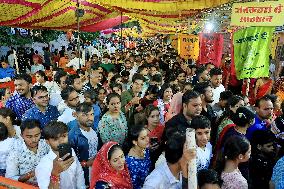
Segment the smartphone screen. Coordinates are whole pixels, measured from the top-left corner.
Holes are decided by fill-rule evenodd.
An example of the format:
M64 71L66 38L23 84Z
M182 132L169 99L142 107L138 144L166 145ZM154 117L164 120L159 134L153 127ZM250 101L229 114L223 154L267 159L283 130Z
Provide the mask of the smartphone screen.
M69 153L69 155L63 160L66 160L72 157L72 150L71 146L67 143L63 143L65 144L61 144L58 146L59 156L61 158L67 154Z
M152 137L154 138L150 138L150 141L151 145L154 145L158 143L158 138L156 137Z

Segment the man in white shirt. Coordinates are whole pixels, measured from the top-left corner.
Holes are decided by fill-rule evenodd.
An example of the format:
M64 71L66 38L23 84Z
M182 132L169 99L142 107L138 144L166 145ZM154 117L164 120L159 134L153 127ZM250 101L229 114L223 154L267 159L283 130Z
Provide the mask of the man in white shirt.
M76 119L73 114L75 112L75 108L79 105L80 102L78 93L77 93L73 87L69 86L61 91L61 96L64 102L67 106L67 107L64 111L61 116L58 117L58 121L60 121L66 124L67 124L72 121Z
M116 49L113 43L110 48L108 50L108 54L110 55L115 53L116 51Z
M66 67L70 67L72 66L74 70L78 70L79 68L84 66L85 64L85 63L82 58L78 58L75 54L75 51L74 53L73 51L71 56L75 56L74 58L70 60L68 64L67 63Z
M188 167L188 163L193 160L195 160L196 153L195 150L189 150L185 142L185 135L180 133L176 132L168 139L165 148L165 154L166 162L162 162L159 166L155 168L152 172L146 179L143 186L143 189L168 189L166 188L172 189L172 188L176 189L187 188Z
M95 54L95 49L93 45L91 44L90 43L88 47L86 47L87 52L88 50L89 57L90 57L94 56L92 55Z
M67 86L65 82L67 77L67 73L64 71L57 71L54 76L54 80L53 84L49 93L50 93L50 99L49 104L57 107L60 113L61 112L59 107L58 106L58 105L62 100L61 95L60 95L62 90Z
M225 91L225 87L222 84L222 70L219 68L214 68L210 70L211 84L211 86L213 90L213 100L214 100L212 104L213 105L218 102L219 102L220 94L221 92Z
M44 140L40 140L41 134L40 123L35 120L27 120L22 122L21 127L21 134L22 138L15 139L13 147L10 150L10 152L7 158L7 162L6 173L5 177L13 179L22 182L29 182L36 183L35 174L35 169L39 162L42 157L48 153L50 149Z
M38 181L38 185L40 189L50 189L48 188L57 189L85 189L86 187L82 168L75 154L74 150L72 150L72 157L68 158L70 154L68 153L62 157L59 157L59 151L58 146L61 144L68 144L68 131L67 127L64 123L60 122L53 121L46 126L43 130L44 135L47 142L51 148L50 152L42 158L35 170L35 175Z

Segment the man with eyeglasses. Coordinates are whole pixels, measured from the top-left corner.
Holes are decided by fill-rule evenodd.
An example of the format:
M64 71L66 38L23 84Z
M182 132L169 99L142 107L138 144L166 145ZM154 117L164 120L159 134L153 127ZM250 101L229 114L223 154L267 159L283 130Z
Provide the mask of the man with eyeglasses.
M35 106L26 111L22 118L22 121L29 119L39 120L40 124L42 130L46 124L47 125L50 121L55 120L60 116L59 112L55 106L49 105L49 97L48 92L46 87L42 86L34 86L31 90L31 96Z

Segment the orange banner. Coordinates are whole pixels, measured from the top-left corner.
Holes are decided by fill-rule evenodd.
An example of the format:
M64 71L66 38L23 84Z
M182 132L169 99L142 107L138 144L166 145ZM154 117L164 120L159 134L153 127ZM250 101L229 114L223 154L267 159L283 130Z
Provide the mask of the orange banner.
M185 59L190 59L197 60L199 55L199 37L195 35L189 34L180 34L178 37L178 52L181 57Z

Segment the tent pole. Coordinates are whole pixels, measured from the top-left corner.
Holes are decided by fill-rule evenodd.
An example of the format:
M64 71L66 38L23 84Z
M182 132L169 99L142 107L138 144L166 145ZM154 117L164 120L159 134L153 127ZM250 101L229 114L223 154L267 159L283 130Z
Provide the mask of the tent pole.
M123 48L122 44L123 46L122 35L122 18L123 14L121 11L121 18L120 31L120 42L121 52L121 56L123 56Z
M79 18L80 20L79 13L79 0L77 0L77 12L78 10L76 17L77 15L77 27L78 35L77 48L79 56L79 70L81 68L81 64L80 61L81 57L80 46L80 22Z

